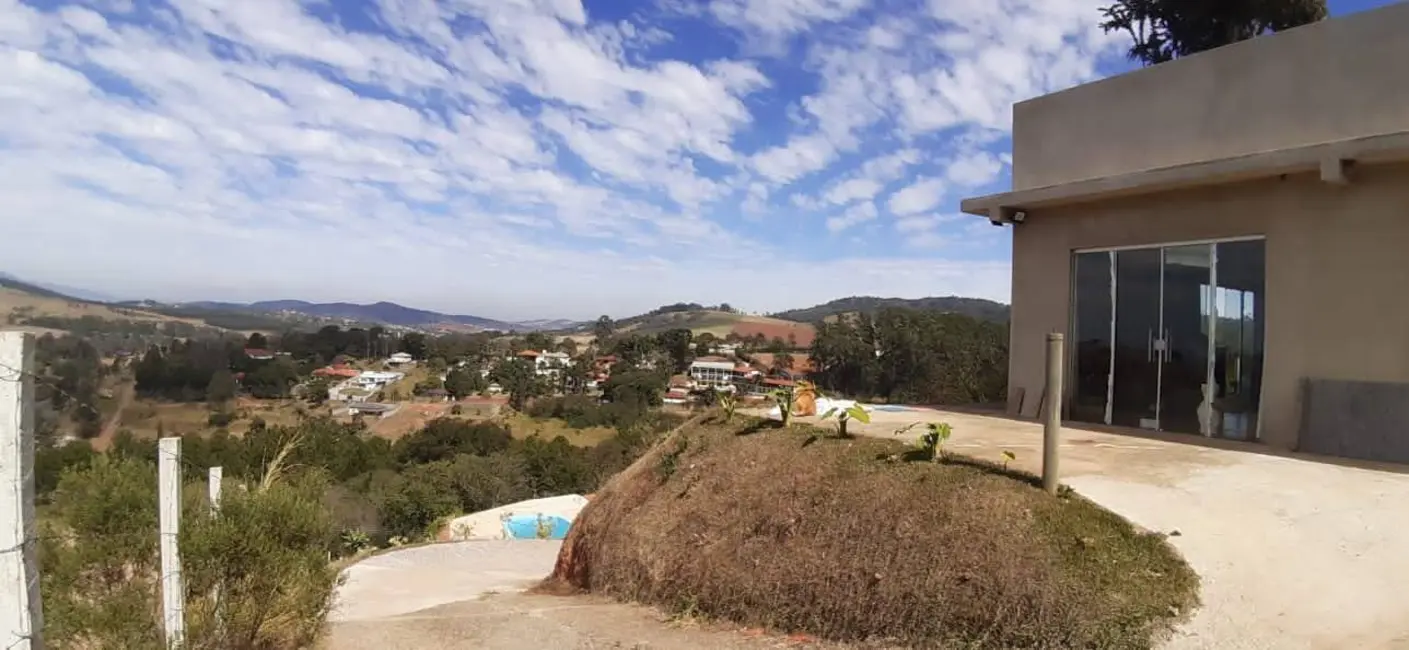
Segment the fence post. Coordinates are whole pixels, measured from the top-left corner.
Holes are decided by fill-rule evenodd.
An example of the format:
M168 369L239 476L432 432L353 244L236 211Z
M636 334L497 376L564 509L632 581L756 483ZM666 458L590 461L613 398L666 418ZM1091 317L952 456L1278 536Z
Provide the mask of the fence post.
M0 331L0 647L21 650L42 650L43 625L39 575L35 542L36 537L34 465L35 444L34 377L34 339L31 334L15 331Z
M158 453L159 459L159 519L162 604L163 608L163 626L167 648L172 649L181 647L184 640L184 593L178 544L180 523L182 470L181 463L181 440L178 436L159 439Z
M214 518L218 516L220 507L223 478L223 467L218 466L209 468L208 473L208 497L210 508L210 516ZM223 635L224 630L223 623L223 612L221 606L221 585L217 584L212 587L211 598L212 610L214 614L218 635Z
M1059 471L1059 450L1063 394L1063 354L1064 334L1054 332L1047 335L1046 365L1045 418L1043 442L1043 456L1042 477L1043 487L1049 494L1056 494L1058 489Z

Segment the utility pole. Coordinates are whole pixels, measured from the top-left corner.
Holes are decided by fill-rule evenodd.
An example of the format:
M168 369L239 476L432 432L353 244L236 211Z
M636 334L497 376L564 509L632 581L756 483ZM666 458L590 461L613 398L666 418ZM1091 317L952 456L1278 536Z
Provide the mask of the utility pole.
M36 534L34 466L35 440L34 337L29 333L14 331L0 331L0 647L22 650L42 650L42 613L38 565L35 544Z
M1044 426L1042 479L1044 491L1054 495L1058 492L1059 469L1059 451L1063 394L1063 358L1064 334L1054 332L1047 335L1046 371L1045 422Z
M184 641L184 593L178 544L181 508L181 440L178 436L159 439L158 454L159 486L159 529L163 626L167 648L173 650L181 647Z

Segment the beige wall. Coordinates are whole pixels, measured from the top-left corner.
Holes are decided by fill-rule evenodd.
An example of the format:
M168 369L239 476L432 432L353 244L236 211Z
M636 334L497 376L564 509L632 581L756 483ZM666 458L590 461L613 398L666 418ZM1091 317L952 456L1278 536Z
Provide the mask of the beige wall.
M1409 3L1398 4L1255 39L1024 102L1014 106L1014 191L1137 171L1359 137L1409 130Z
M1070 256L1073 249L1137 245L1265 234L1267 262L1263 440L1278 447L1295 447L1299 419L1298 384L1302 377L1409 382L1409 165L1360 168L1354 183L1344 188L1321 183L1313 174L1032 212L1025 223L1014 225L1010 389L1023 389L1028 397L1024 410L1030 414L1044 385L1044 340L1048 331L1069 332Z

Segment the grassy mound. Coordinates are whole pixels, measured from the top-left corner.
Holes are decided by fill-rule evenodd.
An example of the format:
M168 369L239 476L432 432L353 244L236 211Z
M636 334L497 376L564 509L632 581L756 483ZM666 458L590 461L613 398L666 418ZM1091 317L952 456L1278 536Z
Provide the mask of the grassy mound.
M895 460L904 447L893 441L870 439L839 440L813 428L773 429L755 420L737 419L731 425L715 420L686 424L606 485L575 521L546 588L584 590L746 624L846 641L876 640L934 647L995 648L1146 648L1197 602L1197 577L1160 536L1136 531L1125 520L1075 495L1052 497L1041 491L1033 477L957 457L941 464Z

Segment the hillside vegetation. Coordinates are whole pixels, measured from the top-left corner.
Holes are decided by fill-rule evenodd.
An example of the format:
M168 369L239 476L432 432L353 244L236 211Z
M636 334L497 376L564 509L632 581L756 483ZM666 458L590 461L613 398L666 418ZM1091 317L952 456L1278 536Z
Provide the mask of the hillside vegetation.
M989 300L954 296L911 299L860 296L839 299L809 308L790 310L773 314L774 318L785 320L810 323L822 322L829 317L849 313L871 314L886 308L905 308L961 314L981 320L1005 324L1009 319L1010 306Z
M664 607L673 611L844 641L875 641L944 648L1148 648L1197 602L1197 577L1159 535L1138 532L1125 520L1076 495L1049 496L1030 477L956 456L940 463L907 461L906 447L888 440L837 439L810 427L771 428L760 421L737 417L731 425L719 417L676 430L604 487L576 520L545 589L594 592Z

